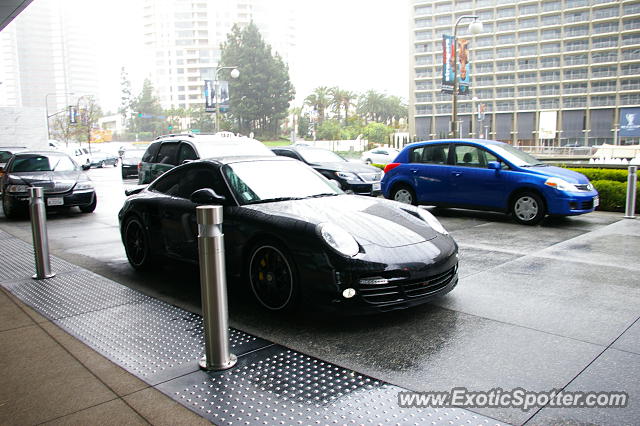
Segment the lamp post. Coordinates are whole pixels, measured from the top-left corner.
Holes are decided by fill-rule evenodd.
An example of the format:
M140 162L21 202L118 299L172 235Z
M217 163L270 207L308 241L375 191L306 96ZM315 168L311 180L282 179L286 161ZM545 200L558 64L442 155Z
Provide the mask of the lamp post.
M459 132L457 122L457 108L458 82L457 70L458 66L457 47L457 32L458 26L462 20L469 19L473 19L473 22L469 26L470 33L474 35L481 33L483 29L482 22L478 20L479 16L475 15L462 15L457 19L453 29L453 36L452 57L454 60L453 88L452 107L452 111L451 132L453 138L459 138Z
M230 75L232 78L237 79L240 73L236 66L223 66L221 67L217 67L215 72L214 79L215 100L216 118L215 127L216 133L219 132L220 115L219 88L219 84L218 75L221 70L229 69L231 70Z
M66 95L64 96L70 95L74 95L74 93L72 92L64 92L62 93L47 93L45 96L45 112L46 116L47 132L47 136L49 140L50 138L50 128L49 121L50 117L52 117L59 114L62 111L59 111L53 114L49 115L48 110L48 97L51 95Z

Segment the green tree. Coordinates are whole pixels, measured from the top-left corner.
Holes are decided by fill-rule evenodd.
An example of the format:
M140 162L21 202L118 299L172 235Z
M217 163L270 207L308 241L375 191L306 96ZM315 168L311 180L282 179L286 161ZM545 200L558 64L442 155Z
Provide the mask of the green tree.
M212 113L205 111L203 104L199 106L191 106L187 113L190 123L190 129L197 129L203 132L215 132L215 125L214 121L212 117ZM228 130L225 122L224 121L220 128L222 130Z
M130 132L146 133L154 137L167 132L165 130L166 123L162 108L158 99L154 94L154 90L151 82L147 79L145 79L142 90L139 96L135 98L131 104L132 116L130 122Z
M372 121L378 122L382 120L382 118L384 107L384 95L373 90L369 90L358 98L357 111L360 116L364 119L365 123Z
M236 66L240 72L239 78L229 80L231 115L236 123L237 129L242 133L246 134L253 131L258 135L277 135L279 122L286 117L288 108L295 95L295 91L290 81L288 67L277 53L272 55L271 45L266 44L256 26L253 22L243 28L235 24L221 47L221 57L219 66Z
M91 136L91 130L98 128L98 121L103 115L100 107L97 103L94 96L89 95L79 97L77 106L78 114L78 121L75 125L74 137L80 142L85 141L90 144Z
M339 117L344 109L344 123L346 124L348 120L349 114L349 110L353 104L354 101L357 97L357 93L346 90L341 89L338 87L334 87L328 90L331 98L331 105L334 111Z
M305 98L305 105L307 105L314 109L318 116L318 125L321 125L325 119L326 110L331 104L331 100L329 90L326 86L322 86L315 89L314 92Z
M319 140L339 140L343 138L343 128L338 120L325 120L323 123L318 125L316 131L316 138Z
M365 126L363 130L363 134L367 140L371 143L386 143L390 134L394 132L392 128L381 123L370 123Z
M310 128L310 120L308 116L309 115L303 115L299 117L298 122L298 136L302 138L309 136Z
M183 131L182 127L183 119L187 118L187 112L184 108L180 107L178 108L172 108L164 111L164 115L166 116L166 127L169 132L174 133Z

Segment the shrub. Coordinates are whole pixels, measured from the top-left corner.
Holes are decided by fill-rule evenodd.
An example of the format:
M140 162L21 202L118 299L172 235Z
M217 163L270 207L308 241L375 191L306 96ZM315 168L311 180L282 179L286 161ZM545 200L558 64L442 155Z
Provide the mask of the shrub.
M625 209L627 184L622 182L610 180L594 180L592 183L599 193L600 203L598 210L623 212ZM638 211L640 204L640 191L636 190L636 211Z
M591 181L605 181L627 182L628 171L621 169L613 169L591 168L571 168L571 170L578 172L584 175Z

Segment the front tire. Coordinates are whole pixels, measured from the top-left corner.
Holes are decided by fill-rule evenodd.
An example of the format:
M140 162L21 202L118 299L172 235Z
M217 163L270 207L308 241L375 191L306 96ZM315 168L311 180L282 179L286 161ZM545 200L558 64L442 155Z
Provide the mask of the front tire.
M264 243L256 246L250 253L248 265L249 284L254 295L260 304L271 311L285 311L292 310L297 304L299 290L293 264L283 249L272 244Z
M137 270L149 270L155 263L155 259L151 252L148 234L140 220L136 217L129 217L126 221L123 230L123 237L126 255L130 264Z
M2 202L3 210L4 214L7 219L17 219L26 213L26 209L18 207L15 201L9 196L5 193L2 197Z
M93 200L89 205L81 206L79 206L80 211L84 213L91 213L95 211L97 204L97 195L95 194L94 193Z
M542 221L546 213L545 205L543 199L538 195L532 192L524 192L514 197L512 202L511 209L514 218L518 223L528 225L536 225Z
M417 199L415 193L412 188L406 185L401 185L396 187L395 187L391 195L391 198L396 201L407 204L417 205Z

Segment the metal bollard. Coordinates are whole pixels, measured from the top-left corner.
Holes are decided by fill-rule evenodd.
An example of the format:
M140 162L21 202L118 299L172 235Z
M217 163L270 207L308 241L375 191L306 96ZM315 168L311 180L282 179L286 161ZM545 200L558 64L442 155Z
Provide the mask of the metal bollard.
M223 206L198 206L196 210L198 227L198 239L202 308L205 337L205 355L199 362L200 367L205 370L223 370L233 367L237 361L236 356L230 353L228 327L228 312L225 261L224 238L221 227L223 220Z
M625 214L624 218L635 219L636 190L637 184L637 166L629 166L628 171L627 193L626 198L626 203Z
M29 206L35 259L36 273L33 277L35 279L46 279L55 276L51 271L47 230L46 223L46 210L44 202L43 188L39 187L31 187L29 190L30 197Z

